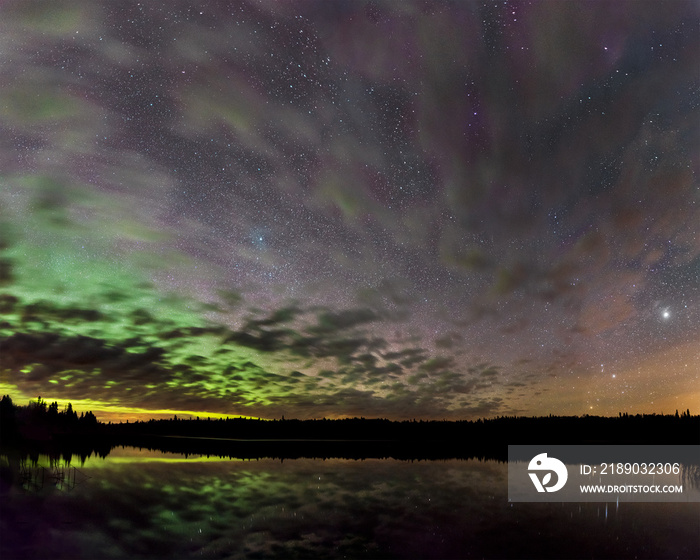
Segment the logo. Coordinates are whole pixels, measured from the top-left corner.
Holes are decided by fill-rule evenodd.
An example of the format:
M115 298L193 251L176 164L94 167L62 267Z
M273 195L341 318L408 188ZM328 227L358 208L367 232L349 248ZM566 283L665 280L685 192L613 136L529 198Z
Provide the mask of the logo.
M547 453L542 453L535 456L530 462L528 467L529 475L538 492L555 492L561 489L565 484L568 477L568 473L564 464L558 459L551 457L547 457ZM548 485L552 477L552 472L556 473L557 477L556 484L552 485ZM540 479L537 472L530 471L549 471Z

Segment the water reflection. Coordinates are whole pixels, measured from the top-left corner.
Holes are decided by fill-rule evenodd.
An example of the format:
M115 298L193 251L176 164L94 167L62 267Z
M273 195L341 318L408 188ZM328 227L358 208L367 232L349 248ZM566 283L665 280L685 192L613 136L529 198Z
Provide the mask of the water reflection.
M18 483L21 465L4 456L1 517L3 537L0 552L3 558L69 557L73 558L196 557L225 558L462 558L479 557L700 558L700 504L514 504L507 501L507 464L491 460L404 461L380 459L358 460L236 460L178 455L132 449L114 449L107 458L93 457L55 465L65 473L59 486L46 477L42 492ZM40 456L32 468L44 468L44 476L54 472L48 457ZM71 469L86 477L83 484L66 484Z
M48 458L49 466L47 467L27 458L19 459L16 479L20 487L27 491L40 492L50 486L60 490L71 490L77 485L89 477L80 471L75 467L64 461L52 458Z

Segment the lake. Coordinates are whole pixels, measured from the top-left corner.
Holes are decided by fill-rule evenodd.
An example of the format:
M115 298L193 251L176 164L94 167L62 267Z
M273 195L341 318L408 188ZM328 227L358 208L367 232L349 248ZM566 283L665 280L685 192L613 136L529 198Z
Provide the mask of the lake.
M700 503L552 503L548 504L508 503L506 463L493 460L458 460L331 459L247 460L175 454L129 448L114 448L106 458L95 457L52 460L45 456L21 461L18 455L7 454L1 457L2 481L0 557L9 558L494 558L700 558Z

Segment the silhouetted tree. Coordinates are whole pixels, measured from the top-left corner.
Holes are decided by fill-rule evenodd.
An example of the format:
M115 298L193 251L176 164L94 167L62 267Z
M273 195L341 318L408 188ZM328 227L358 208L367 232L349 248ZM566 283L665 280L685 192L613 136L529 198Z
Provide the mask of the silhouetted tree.
M77 413L73 410L72 403L69 402L64 412L65 418L68 425L74 424L78 419Z
M14 439L17 435L16 409L9 395L4 395L0 401L0 436L5 441Z
M58 408L58 403L55 401L49 405L47 411L47 418L49 422L54 423L58 420L59 413Z

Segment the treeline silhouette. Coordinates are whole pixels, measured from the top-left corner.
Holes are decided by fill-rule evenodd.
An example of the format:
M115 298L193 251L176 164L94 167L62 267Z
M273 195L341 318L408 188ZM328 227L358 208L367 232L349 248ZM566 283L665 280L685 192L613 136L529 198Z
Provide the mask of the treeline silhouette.
M300 420L260 420L240 418L218 419L165 419L114 425L111 432L127 435L149 435L244 439L276 439L353 440L452 441L465 444L484 439L521 444L546 442L550 444L579 443L700 443L700 416L692 416L689 411L675 415L632 415L620 413L618 417L576 416L521 417L508 416L470 421L426 421L422 420L400 421L361 418Z
M301 420L294 419L266 420L239 418L217 419L167 419L107 424L99 422L91 412L77 414L69 403L62 412L56 403L48 404L40 398L24 407L15 405L7 395L0 402L0 442L4 445L38 446L71 449L81 456L92 449L101 455L111 446L126 445L183 453L244 457L382 457L386 456L438 458L483 456L504 458L508 445L523 444L577 445L586 444L700 445L700 416L690 414L690 410L670 415L620 413L617 417L581 416L518 417L508 416L470 421L397 421L361 418Z
M77 413L69 402L64 409L60 410L57 402L48 403L40 397L35 401L31 401L27 406L16 406L9 395L4 395L0 401L0 436L4 442L18 439L43 440L49 440L61 435L82 435L96 433L100 425L96 417L91 411Z
M61 411L57 402L48 403L40 397L26 406L16 406L8 395L4 395L0 401L0 447L6 450L11 449L21 452L35 462L41 454L70 461L71 456L78 456L83 463L86 458L95 455L106 457L113 447L112 441L100 439L104 432L104 424L99 423L92 411L77 413L69 402Z

